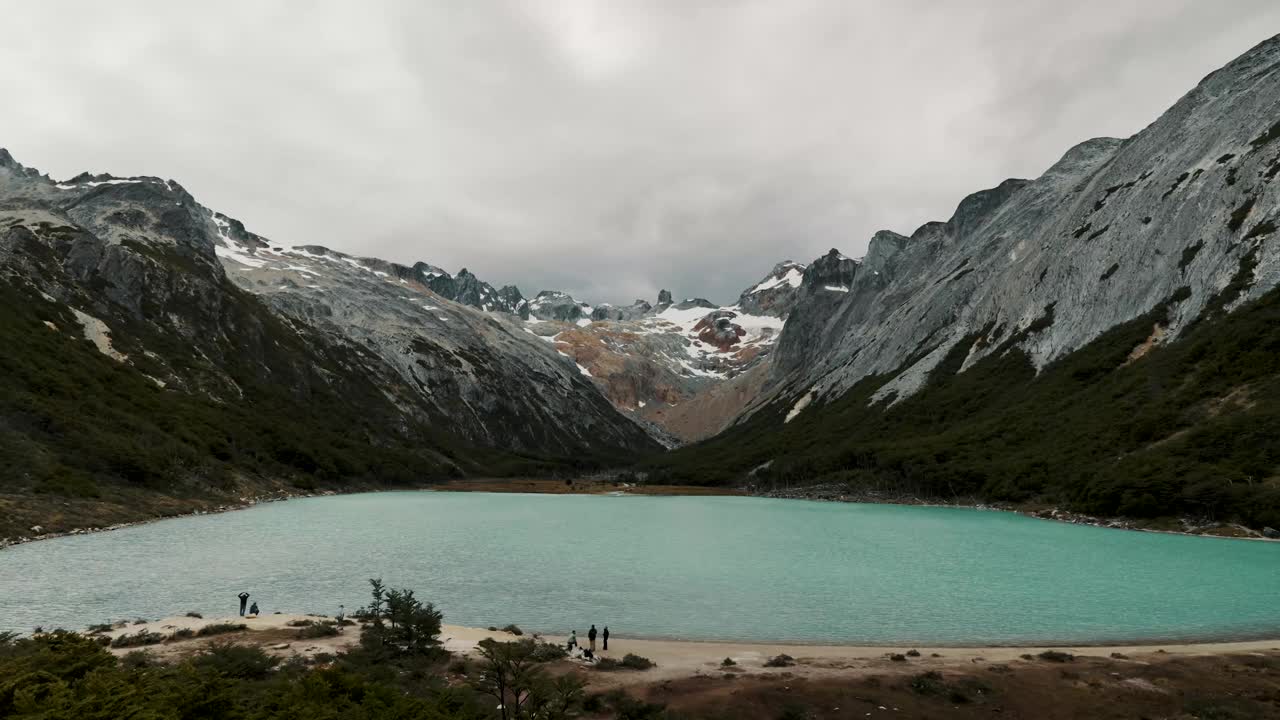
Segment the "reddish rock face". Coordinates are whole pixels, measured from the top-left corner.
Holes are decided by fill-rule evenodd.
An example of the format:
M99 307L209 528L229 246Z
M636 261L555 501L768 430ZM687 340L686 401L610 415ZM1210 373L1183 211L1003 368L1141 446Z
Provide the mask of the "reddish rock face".
M740 342L740 338L746 335L746 331L740 326L731 321L737 315L730 311L721 310L710 313L695 325L694 329L698 334L698 339L702 342L716 347L723 352L729 352L732 347Z

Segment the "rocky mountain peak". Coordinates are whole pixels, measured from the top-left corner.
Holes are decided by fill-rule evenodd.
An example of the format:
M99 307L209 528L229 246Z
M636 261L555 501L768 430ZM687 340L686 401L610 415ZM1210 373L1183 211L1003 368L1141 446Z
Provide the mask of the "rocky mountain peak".
M956 235L964 235L982 223L1001 207L1017 192L1032 182L1024 179L1007 179L996 187L974 193L964 198L959 204L950 221Z
M642 299L637 299L629 306L619 307L606 303L595 306L591 314L591 319L597 321L629 321L639 319L653 312L653 305Z
M744 312L753 315L766 315L783 318L789 314L796 300L807 266L787 260L776 264L768 275L752 286L741 292L737 306Z
M860 263L856 260L843 255L838 249L832 248L828 253L815 260L803 272L803 284L807 289L814 290L824 289L829 287L847 290L852 284Z
M529 316L546 321L554 321L575 323L591 315L592 309L589 305L577 301L569 294L556 290L543 290L538 293L533 300L528 303Z

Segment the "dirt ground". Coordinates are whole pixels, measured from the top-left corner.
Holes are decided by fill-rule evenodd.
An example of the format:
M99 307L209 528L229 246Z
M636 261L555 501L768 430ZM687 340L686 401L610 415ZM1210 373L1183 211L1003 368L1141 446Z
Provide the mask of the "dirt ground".
M575 659L552 664L552 672L582 672L591 692L623 691L691 718L759 720L818 720L856 718L1117 718L1248 720L1280 717L1280 640L1190 645L1058 648L1045 657L1046 648L904 648L778 645L613 639L605 656L617 659L630 652L653 660L657 666L647 671L617 670L605 672ZM359 626L347 626L335 637L301 639L299 623L328 621L324 616L270 615L256 618L168 618L142 624L123 625L98 634L113 637L145 631L166 635L220 623L245 624L245 630L205 637L172 640L139 648L112 648L117 655L140 649L166 660L180 659L219 641L255 645L280 658L340 652L358 641ZM440 639L455 655L474 656L477 643L483 638L515 639L506 632L445 625ZM785 667L766 667L765 662L784 653L793 658ZM562 637L546 636L548 642L564 642Z
M741 720L891 718L1024 718L1028 720L1089 719L1148 719L1261 720L1280 717L1280 652L1265 652L1213 655L1147 655L1125 659L1082 657L1060 663L1036 659L1006 663L974 662L968 667L953 664L931 673L924 665L909 661L897 668L855 671L844 677L707 675L657 682L632 690L635 695L690 717Z

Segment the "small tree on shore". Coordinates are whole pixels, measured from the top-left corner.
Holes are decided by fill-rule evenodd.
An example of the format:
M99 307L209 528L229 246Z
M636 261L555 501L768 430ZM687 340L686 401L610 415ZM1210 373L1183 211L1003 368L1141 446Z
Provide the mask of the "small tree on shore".
M519 720L524 717L522 706L532 693L541 678L541 672L533 658L535 643L531 640L522 640L515 642L499 642L487 637L479 643L480 654L485 664L477 688L497 698L503 720Z
M571 673L550 679L540 666L547 660L538 643L530 638L512 642L499 642L489 637L479 643L480 654L484 662L481 678L475 687L497 699L503 720L565 720L576 716L583 703L585 682L579 675Z
M380 579L371 579L371 601L369 606L361 610L360 615L369 621L361 636L361 644L368 650L381 649L404 655L428 655L441 652L439 637L443 616L431 603L422 604L410 589L387 589Z

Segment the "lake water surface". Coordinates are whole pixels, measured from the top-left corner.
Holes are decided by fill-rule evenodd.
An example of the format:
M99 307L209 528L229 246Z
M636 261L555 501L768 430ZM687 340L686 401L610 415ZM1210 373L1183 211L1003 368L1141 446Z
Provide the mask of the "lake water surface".
M825 503L729 497L624 497L425 492L397 492L326 497L267 504L232 513L168 520L106 533L55 539L0 550L0 629L27 631L36 626L82 628L90 623L200 611L207 616L234 614L240 590L249 590L263 611L334 613L341 602L350 611L367 601L367 578L380 577L391 586L412 588L443 610L447 623L484 626L515 623L528 630L561 633L608 625L615 636L843 644L943 645L1129 642L1280 637L1280 544L1119 531L1041 521L1009 513L943 508Z

